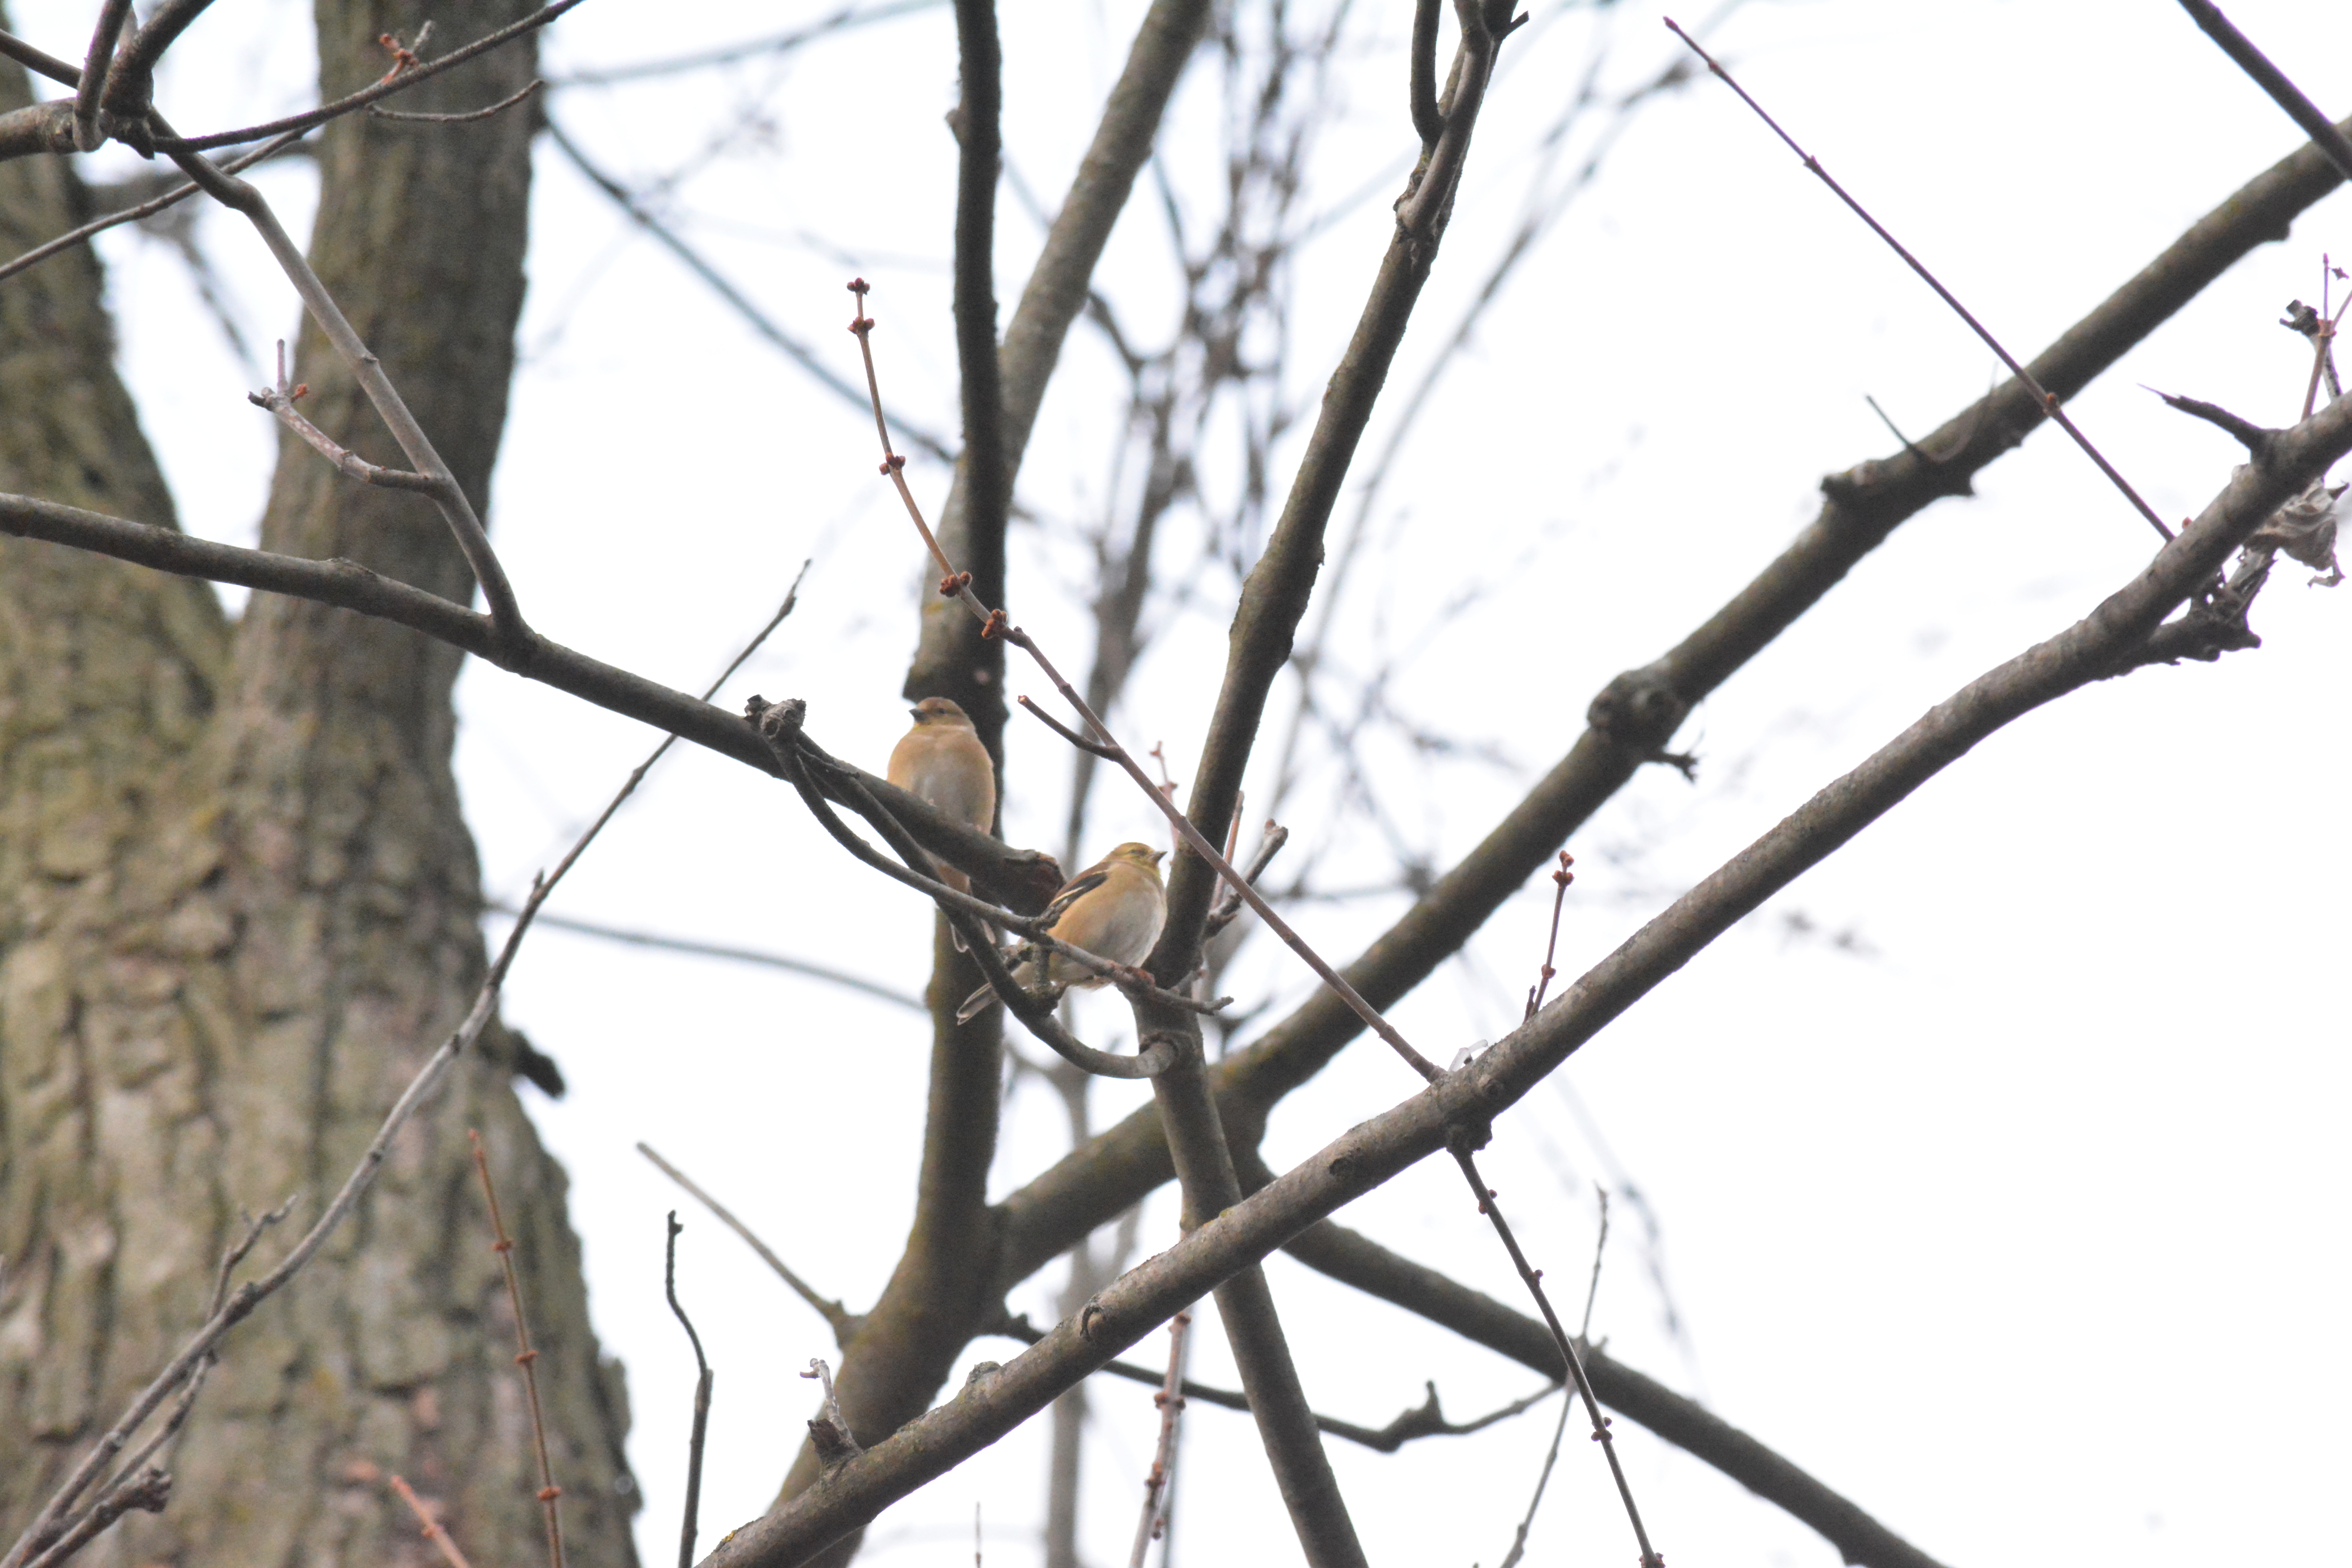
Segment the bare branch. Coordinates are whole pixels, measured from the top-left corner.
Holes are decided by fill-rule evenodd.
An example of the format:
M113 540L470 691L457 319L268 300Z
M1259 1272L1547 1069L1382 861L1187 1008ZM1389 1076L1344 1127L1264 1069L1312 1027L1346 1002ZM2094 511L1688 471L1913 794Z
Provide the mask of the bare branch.
M200 187L192 181L175 186L153 197L89 222L0 265L0 279L6 279L50 257L80 245L97 234L123 224L143 220L177 205L198 193ZM258 163L299 143L305 132L292 132L222 164L223 173L234 174Z
M546 88L548 84L542 79L535 79L519 90L494 103L475 110L446 113L399 111L371 104L366 111L372 118L403 123L442 124L467 123L488 120L508 109L516 106Z
M1845 1498L1756 1439L1587 1342L1581 1346L1587 1373L1601 1402L1715 1468L1822 1534L1851 1563L1864 1568L1940 1568ZM1289 1256L1328 1277L1427 1319L1549 1377L1559 1378L1566 1369L1545 1323L1327 1219L1309 1226L1285 1245ZM1273 1177L1259 1163L1252 1179Z
M691 1568L698 1522L700 1486L714 1373L706 1360L699 1337L678 1300L676 1288L676 1240L683 1228L672 1209L667 1215L665 1278L666 1299L689 1339L698 1369L690 1434L687 1490L682 1510L678 1568ZM653 1159L652 1152L640 1142L639 1151Z
M1289 840L1289 830L1269 819L1265 825L1260 842L1242 875L1253 888L1259 882L1276 857ZM1213 940L1238 918L1244 906L1239 895L1228 887L1210 913L1204 925L1203 942ZM1237 810L1233 826L1238 827L1239 815ZM1229 835L1228 858L1233 847Z
M798 1297L826 1321L839 1346L845 1348L863 1321L838 1300L825 1299L790 1268L735 1215L644 1142L635 1143L637 1152L707 1208L717 1218L744 1241Z
M855 405L864 405L865 395L826 365L815 351L788 332L640 201L627 187L592 161L551 116L544 123L549 137L574 167L637 226L668 250L763 338L829 390ZM955 453L942 439L900 420L899 426L911 442L940 461L954 462Z
M1172 1501L1172 1484L1176 1441L1185 1400L1182 1373L1192 1315L1181 1310L1171 1318L1168 1366L1154 1401L1161 1415L1153 1460L1147 1476L1139 1517L1130 1553L1129 1568L1143 1568L1150 1545L1162 1534Z
M371 351L367 348L258 190L249 183L227 174L195 152L174 149L169 155L207 194L245 216L254 226L316 321L354 376L409 459L431 482L428 491L457 542L480 585L496 637L503 643L519 644L530 636L512 589L471 503ZM150 122L163 129L162 117L150 114Z
M819 21L780 34L669 58L576 71L556 79L557 87L611 85L727 65L746 59L781 56L839 33L941 6L947 0L889 0L861 11L847 6Z
M1804 151L1730 74L1690 36L1668 17L1664 24L1798 155L1804 165L1878 236L1986 344L2113 484L2164 540L2172 538L2171 530L2063 411L2058 395L2044 389L1970 311L1907 249L1825 170L1818 158Z
M0 31L0 54L15 60L35 73L68 87L77 87L80 79L81 69L7 32Z
M1194 50L1211 9L1208 0L1152 0L1087 151L1004 333L1001 351L1004 483L1008 496L1066 332L1087 297L1089 279L1156 134L1176 81ZM910 699L943 694L962 704L992 755L1000 756L1005 715L1002 647L945 605L930 605L923 613L920 640L904 688ZM965 472L959 470L940 513L940 533L991 599L1003 599L1003 533L974 518Z
M1488 1218L1521 1279L1537 1303L1544 1321L1587 1409L1595 1439L1600 1445L1639 1546L1641 1568L1664 1568L1664 1559L1652 1546L1614 1445L1609 1421L1602 1414L1576 1346L1560 1323L1541 1284L1541 1271L1532 1268L1498 1207L1496 1192L1486 1186L1475 1161L1467 1137L1453 1140L1449 1150L1476 1197L1479 1211Z
M970 538L995 541L994 551L1000 557L1011 494L1013 467L1005 443L1001 367L997 341L993 265L995 194L1002 175L1002 58L993 0L954 0L961 95L951 122L959 143L952 301L960 374L963 450L959 476L968 509Z
M740 717L531 633L519 647L497 639L488 617L343 559L320 562L204 541L168 528L131 522L28 497L0 494L0 533L39 539L180 574L289 595L401 624L509 669L775 775L782 772L754 730ZM972 875L975 884L1014 910L1041 910L1065 879L1052 856L1003 845L878 778L829 761L817 773L821 788L858 810L849 782L877 799L927 848Z
M276 136L288 132L303 132L398 93L547 25L583 2L580 0L556 0L508 26L443 56L408 67L341 100L279 120L236 130L184 138L174 135L159 121L151 120L155 131L154 149L169 153L190 153Z
M2231 435L2258 460L2277 432L2245 419L2214 404L2193 398L2171 395L2148 388L2168 406L2211 424Z
M100 101L102 111L119 121L130 122L142 121L152 106L153 73L163 54L209 5L212 0L163 0L118 52Z
M1381 1427L1372 1428L1318 1413L1316 1419L1319 1431L1381 1453L1395 1453L1406 1443L1422 1437L1471 1435L1517 1415L1560 1391L1565 1384L1556 1380L1534 1393L1463 1423L1445 1420L1433 1383L1426 1384L1427 1395L1423 1404L1406 1409ZM1246 1394L1184 1379L1180 1384L1182 1398L1240 1413L1249 1411ZM1112 1359L1098 1369L1101 1373L1157 1389L1165 1388L1165 1373L1130 1362ZM1034 1345L1046 1336L1024 1317L1005 1319L985 1331ZM1539 1335L1541 1325L1529 1319ZM1513 1316L1508 1308L1496 1310Z
M2352 180L2352 142L2301 90L2209 0L2180 0L2183 8L2208 36L2289 115L2347 180Z
M73 109L75 150L84 153L95 152L105 141L100 126L100 102L121 30L131 13L130 0L103 0L84 62Z
M1265 1452L1303 1552L1312 1568L1357 1568L1368 1562L1321 1443L1319 1426L1304 1391L1263 1268L1253 1262L1218 1283L1212 1292ZM1204 1076L1198 1020L1172 1018L1139 999L1135 1012L1140 1039L1170 1042L1179 1054L1153 1080L1154 1098L1183 1199L1185 1227L1196 1228L1241 1202L1243 1195L1225 1134Z
M434 495L438 489L438 481L427 474L387 468L365 460L331 438L298 411L295 399L308 393L308 386L288 387L284 341L278 342L278 375L275 388L247 394L247 401L272 413L279 422L349 477L362 483Z
M1434 65L1442 0L1416 0L1410 47L1409 89L1411 121L1425 152L1432 151L1444 132L1445 121L1439 110Z
M787 955L607 925L541 910L534 919L542 927L639 947L767 967L817 979L911 1011L928 1012L927 1005L919 997L822 964ZM484 906L488 911L509 915L518 912L513 905L492 900Z

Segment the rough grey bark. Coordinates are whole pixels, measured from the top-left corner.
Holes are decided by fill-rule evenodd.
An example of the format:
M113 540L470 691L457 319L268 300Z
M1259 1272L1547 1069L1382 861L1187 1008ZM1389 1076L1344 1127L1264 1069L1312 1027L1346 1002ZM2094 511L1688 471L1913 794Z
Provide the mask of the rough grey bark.
M232 628L207 587L40 543L0 541L0 1250L10 1261L0 1312L0 1423L28 1439L0 1444L0 1516L20 1520L196 1321L237 1214L298 1195L295 1219L315 1215L414 1069L465 1010L483 973L478 868L450 773L457 654L404 628L267 595ZM170 1464L178 1483L163 1515L136 1515L92 1549L104 1563L423 1563L431 1551L383 1479L406 1475L477 1562L525 1563L543 1555L534 1465L506 1305L465 1133L482 1131L516 1238L574 1563L632 1568L624 1395L591 1334L561 1173L541 1150L511 1087L505 1038L411 1124L362 1208L304 1274L237 1331ZM531 124L512 114L478 124L421 127L349 118L325 132L314 263L480 505L503 424L522 275ZM0 485L160 522L173 510L113 363L98 267L87 252L59 258L0 287ZM302 447L283 447L262 532L268 549L352 557L424 588L467 597L465 562L428 502L352 485ZM343 92L383 73L382 32L411 39L428 15L462 39L526 8L320 0L323 90ZM0 221L12 253L89 216L70 168L37 158L0 168ZM296 357L310 417L373 459L394 456L349 377L307 331ZM476 108L530 79L535 57L526 43L417 89L412 109ZM0 109L27 100L11 67Z

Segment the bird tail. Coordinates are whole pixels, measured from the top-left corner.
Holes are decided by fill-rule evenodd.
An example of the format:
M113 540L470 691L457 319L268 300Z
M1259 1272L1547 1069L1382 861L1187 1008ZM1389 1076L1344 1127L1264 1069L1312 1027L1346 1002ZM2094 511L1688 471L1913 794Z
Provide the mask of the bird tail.
M956 1020L959 1025L969 1023L999 1000L993 987L984 983L961 1003L956 1013Z

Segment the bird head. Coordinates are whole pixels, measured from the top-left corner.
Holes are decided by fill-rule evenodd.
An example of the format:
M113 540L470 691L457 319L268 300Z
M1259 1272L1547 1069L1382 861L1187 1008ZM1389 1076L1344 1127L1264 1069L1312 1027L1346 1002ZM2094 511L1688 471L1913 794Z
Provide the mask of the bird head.
M1156 881L1159 876L1158 867L1166 853L1139 842L1129 841L1118 846L1105 858L1107 861L1124 861L1131 863L1150 874Z
M913 706L910 712L917 725L943 725L972 730L972 722L958 703L942 696L924 699Z

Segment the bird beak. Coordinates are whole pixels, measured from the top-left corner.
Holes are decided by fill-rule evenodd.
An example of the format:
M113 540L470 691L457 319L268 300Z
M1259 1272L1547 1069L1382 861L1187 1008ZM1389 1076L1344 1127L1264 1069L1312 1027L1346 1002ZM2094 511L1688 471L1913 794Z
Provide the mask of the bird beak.
M1153 851L1150 856L1151 862L1156 868L1166 857L1166 852Z
M919 710L910 707L908 710L909 716L918 722L921 721L922 716Z

